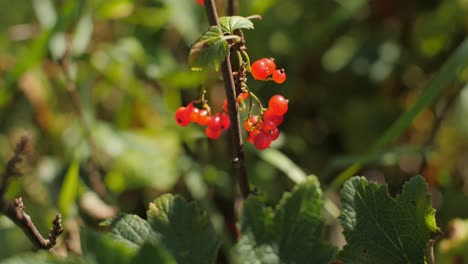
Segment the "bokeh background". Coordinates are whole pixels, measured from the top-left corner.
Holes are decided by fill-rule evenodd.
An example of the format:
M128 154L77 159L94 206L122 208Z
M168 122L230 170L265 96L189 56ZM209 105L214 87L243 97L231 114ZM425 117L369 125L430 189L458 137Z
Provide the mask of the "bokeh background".
M178 127L173 119L176 108L200 97L201 84L217 75L212 72L192 72L188 64L189 47L208 26L204 8L192 0L16 0L0 2L0 163L4 165L11 156L12 150L23 134L31 135L32 144L22 169L24 176L11 182L7 197L23 196L28 211L42 232L46 233L57 210L62 212L70 231L80 224L94 225L119 211L144 216L148 203L162 193L171 192L202 201L209 210L216 227L222 232L227 209L233 201L230 140L227 132L217 141L208 140L199 126ZM267 57L275 58L277 65L286 69L288 79L282 86L271 82L257 82L249 78L248 85L265 103L272 94L281 94L289 99L289 110L281 127L281 136L269 151L259 152L249 144L245 146L249 180L272 206L294 185L290 174L298 168L306 174L316 174L325 189L341 171L360 159L387 130L393 122L414 104L439 69L466 37L468 30L468 0L426 0L422 1L380 0L240 0L238 11L241 16L260 14L264 19L254 20L255 30L244 31L251 60ZM450 224L454 218L468 218L468 90L465 72L445 86L442 95L411 122L397 141L384 148L358 172L375 181L389 184L389 193L396 194L409 177L422 173L430 185L438 224L449 239L454 231L464 226L466 234L468 224ZM0 217L0 260L31 249L30 244L18 228L4 217ZM222 82L210 80L208 99L214 110L220 110L224 99ZM226 11L226 1L217 0L220 16ZM68 238L73 242L77 234L69 231ZM331 199L338 203L337 193L329 193ZM467 233L458 246L468 241ZM343 242L331 235L337 245Z

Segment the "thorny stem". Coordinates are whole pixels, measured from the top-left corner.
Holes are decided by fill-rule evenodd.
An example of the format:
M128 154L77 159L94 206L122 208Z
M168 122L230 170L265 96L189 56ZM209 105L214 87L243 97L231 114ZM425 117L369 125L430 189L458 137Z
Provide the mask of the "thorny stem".
M36 248L48 250L52 248L56 243L57 239L63 231L63 228L61 224L61 215L58 213L52 223L53 225L49 233L48 239L44 239L37 229L32 221L30 216L25 213L25 207L21 197L15 198L13 202L7 201L4 196L8 186L10 178L20 176L21 174L16 166L20 163L30 141L29 136L24 135L16 147L12 158L7 163L5 170L1 176L2 177L0 185L0 213L5 215L17 225L34 245Z
M245 161L243 146L243 142L240 124L240 118L236 101L236 90L233 76L231 63L229 54L223 63L222 62L221 68L228 105L228 110L231 122L230 132L233 145L233 157L232 164L238 176L240 191L243 197L246 198L250 192L248 180L246 172ZM214 0L205 0L204 3L205 8L210 25L220 27Z

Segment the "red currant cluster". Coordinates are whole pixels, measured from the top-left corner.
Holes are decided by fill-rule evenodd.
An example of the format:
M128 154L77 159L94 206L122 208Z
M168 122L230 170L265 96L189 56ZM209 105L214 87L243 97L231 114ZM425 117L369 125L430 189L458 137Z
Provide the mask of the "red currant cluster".
M276 69L276 65L273 59L269 58L262 58L262 59L255 61L251 66L251 73L253 77L257 80L268 80L272 79L274 81L279 84L283 83L286 79L286 74L284 70L285 69ZM271 75L271 78L268 77Z
M268 108L264 108L261 102L255 94L247 87L245 75L237 81L241 91L238 95L237 102L239 105L239 112L248 109L248 113L244 121L244 125L248 134L248 141L253 144L256 148L262 150L268 148L272 142L278 138L280 133L278 127L283 121L283 117L288 109L288 100L280 95L275 95L269 99ZM223 103L223 110L217 114L211 115L210 108L207 102L204 98L206 91L203 89L201 100L190 102L186 107L181 107L176 111L175 116L176 121L179 125L184 127L188 125L192 122L206 127L205 132L206 136L211 139L216 139L220 137L223 130L230 128L230 119L228 114L228 103L226 98ZM250 71L253 77L258 80L268 81L272 80L278 83L283 83L286 79L286 75L284 69L276 69L276 65L273 59L269 58L263 58L254 62L250 67ZM253 110L255 104L258 108L258 114L254 115ZM199 103L203 105L202 109L197 108L193 103ZM247 108L245 102L249 99L249 107ZM234 75L240 77L239 71Z
M267 109L260 114L260 117L256 115L252 115L244 121L244 125L248 133L248 141L253 144L256 148L261 150L265 149L269 147L272 141L276 140L279 136L279 132L278 127L283 121L283 115L287 112L288 108L288 100L280 95L275 95L270 98Z
M194 106L192 101L185 107L179 107L175 115L176 122L181 126L185 127L192 122L198 124L202 126L206 126L205 133L208 138L212 139L216 139L220 137L222 133L222 131L228 129L230 126L230 119L228 115L223 111L212 116L209 111L205 109L200 109Z

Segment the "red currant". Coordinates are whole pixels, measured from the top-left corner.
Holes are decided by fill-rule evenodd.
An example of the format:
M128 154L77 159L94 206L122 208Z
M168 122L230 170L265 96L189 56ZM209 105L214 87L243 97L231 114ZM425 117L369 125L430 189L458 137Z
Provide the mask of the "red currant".
M266 133L271 133L269 132L277 128L277 125L271 121L269 120L264 122L262 127L262 131Z
M253 77L257 80L265 80L271 73L266 63L262 60L256 60L251 66L251 73Z
M283 97L284 96L278 95L274 95L274 96L270 98L268 105L271 110L274 114L282 116L283 115L287 112L288 108L288 100Z
M175 117L177 124L183 127L187 126L190 122L190 112L186 110L188 109L185 107L179 107L175 114Z
M278 128L276 127L273 129L268 131L268 134L269 136L272 141L276 140L279 136L280 132Z
M272 78L275 82L279 84L283 83L286 79L286 74L284 70L285 69L278 69L272 73Z
M268 122L269 121L273 123L277 126L279 126L283 121L283 117L282 115L278 115L274 113L271 109L267 109L263 114L263 118L264 122Z
M221 129L217 129L210 127L206 127L205 132L206 136L211 139L216 139L220 137L222 133Z
M244 121L244 126L246 130L246 131L250 132L251 131L257 126L258 122L258 116L254 115Z
M207 125L210 129L217 130L221 130L222 125L221 123L221 119L219 114L215 114L217 115L212 116Z
M187 109L190 109L190 113L189 118L190 116L190 121L193 122L198 123L199 117L200 119L200 113L199 115L200 110L196 107L191 107Z
M253 144L254 144L254 140L257 134L258 135L261 131L258 129L254 129L248 133L248 141Z
M230 119L229 115L224 112L223 112L219 114L220 120L220 125L221 129L225 130L229 128L230 124Z
M261 59L265 64L267 68L269 73L272 74L274 73L276 69L276 65L274 61L274 59L270 58L265 58Z
M245 101L249 96L249 93L247 92L241 92L238 97L237 100L237 102Z
M269 135L262 132L261 132L257 134L254 139L254 144L256 148L261 150L265 149L269 147L271 143L271 139L270 139Z
M199 112L199 117L197 121L198 124L202 126L206 126L211 118L209 115L208 111L204 109L201 109Z

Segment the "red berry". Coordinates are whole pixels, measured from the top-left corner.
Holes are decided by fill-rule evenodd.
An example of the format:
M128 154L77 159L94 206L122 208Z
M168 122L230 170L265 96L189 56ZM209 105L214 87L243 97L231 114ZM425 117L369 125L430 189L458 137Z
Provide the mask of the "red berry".
M211 118L209 115L208 111L204 109L201 109L199 112L199 117L197 121L198 124L202 126L206 126Z
M272 74L274 73L276 69L276 65L274 61L274 59L270 58L265 58L261 59L265 64L267 68L269 73Z
M246 130L246 131L250 132L251 131L257 126L258 122L258 116L254 115L244 121L244 126Z
M275 82L279 84L283 83L286 79L286 74L283 68L278 70L274 71L272 75L272 78Z
M196 2L200 5L204 5L204 0L196 0Z
M245 101L249 96L249 93L247 92L241 92L238 97L237 100L237 102Z
M271 110L274 114L283 116L287 111L288 109L288 100L283 97L284 96L278 95L274 95L274 96L270 98L268 105Z
M220 120L220 126L222 130L225 130L229 128L230 124L230 119L229 115L224 112L223 112L219 114Z
M276 127L273 129L268 131L268 134L271 140L272 141L276 140L279 136L280 132L278 128Z
M207 122L207 127L214 130L221 130L222 125L221 123L221 119L219 114L215 114L217 115L212 116L208 123Z
M186 107L179 107L175 114L175 118L178 125L185 127L186 126L190 123L190 113L187 109Z
M251 66L251 73L253 77L257 80L265 80L271 73L266 63L262 60L256 60Z
M261 131L258 129L253 129L252 131L248 133L248 141L253 144L254 144L254 140L257 134L259 134Z
M265 149L269 147L271 143L271 139L270 139L269 135L262 132L261 132L257 134L254 139L254 144L256 148L261 150Z
M190 109L189 117L191 122L199 123L198 122L198 121L200 117L199 112L201 111L196 107L190 107L192 108L188 108L186 109Z
M283 121L283 117L282 115L278 115L274 113L271 109L267 109L263 114L263 120L264 122L268 122L269 121L273 123L277 126L279 126Z
M273 130L278 127L277 126L276 124L269 120L263 123L262 130L263 132L268 133L272 130Z
M222 133L221 129L217 129L209 127L206 127L205 132L206 136L211 139L216 139L220 137Z

